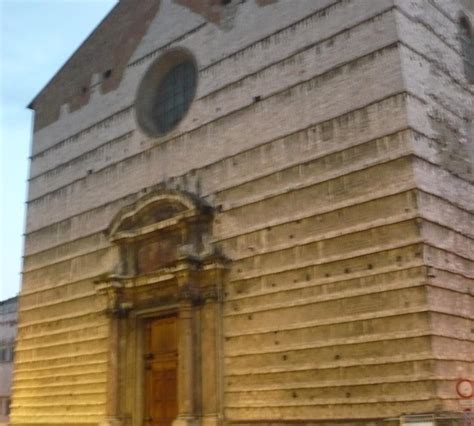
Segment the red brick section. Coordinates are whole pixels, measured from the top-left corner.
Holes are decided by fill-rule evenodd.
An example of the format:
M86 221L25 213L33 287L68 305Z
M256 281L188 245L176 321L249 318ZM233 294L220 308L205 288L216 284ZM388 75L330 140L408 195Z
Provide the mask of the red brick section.
M176 3L188 8L192 10L192 11L201 15L207 20L215 24L219 25L221 18L222 7L225 7L223 0L175 0ZM256 0L256 3L261 7L269 5L278 1L279 0ZM232 0L233 2L237 2L241 3L244 0Z
M176 3L180 5L190 9L194 12L199 14L203 16L206 20L219 25L221 14L222 0L175 0Z
M103 75L111 69L110 77L104 79L101 85L101 89L104 94L117 88L130 57L145 34L149 26L159 9L160 0L120 0L117 5L101 23L32 102L29 106L35 110L35 119L34 130L36 131L58 120L61 106L68 103L71 111L77 110L89 102L91 78L93 74ZM223 0L173 0L178 4L188 8L201 15L207 20L218 25L220 22L223 4ZM257 4L262 7L276 2L279 0L256 0ZM232 0L241 2L243 0Z
M256 0L257 4L261 7L269 5L277 2L279 0Z
M110 69L111 75L102 82L101 89L104 93L114 90L119 84L128 61L150 25L159 8L160 0L121 0L101 23L32 102L30 107L35 110L35 123L34 127L36 131L52 123L58 119L61 105L68 103L72 111L76 110L86 104L89 100L89 89L92 75L96 73L103 75Z

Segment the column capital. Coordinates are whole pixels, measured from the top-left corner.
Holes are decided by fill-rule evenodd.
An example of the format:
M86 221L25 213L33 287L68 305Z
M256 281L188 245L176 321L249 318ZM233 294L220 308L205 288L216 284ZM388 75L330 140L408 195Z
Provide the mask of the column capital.
M178 291L178 301L182 303L196 304L200 301L200 297L199 290L198 286L190 282L186 282L186 283L179 286Z
M198 426L200 425L200 421L195 417L191 416L179 416L173 421L172 426Z
M214 302L218 302L221 301L221 295L219 290L216 285L213 285L202 288L200 293L201 301L204 303Z

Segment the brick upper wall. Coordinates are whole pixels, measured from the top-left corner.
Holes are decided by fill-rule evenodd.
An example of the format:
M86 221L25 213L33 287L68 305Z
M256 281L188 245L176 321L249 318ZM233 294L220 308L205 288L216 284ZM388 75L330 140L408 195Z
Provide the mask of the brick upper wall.
M177 4L184 6L201 15L207 20L211 22L216 24L220 24L223 16L223 10L221 6L223 5L230 4L224 0L175 0ZM256 0L257 5L261 7L274 3L279 0Z
M56 121L59 117L61 106L69 103L70 112L76 110L88 103L93 74L102 75L101 90L105 93L115 89L119 84L129 59L137 47L159 9L160 0L121 0L89 37L72 56L33 101L30 106L35 112L35 132ZM105 74L108 70L112 70L110 76L106 79Z
M36 132L59 119L61 105L68 104L70 111L75 111L88 103L90 96L90 87L93 83L92 78L93 74L101 75L99 83L103 94L116 89L119 85L128 62L159 10L161 0L120 0L116 6L36 97L29 106L35 111L34 131ZM219 25L223 18L224 12L222 0L173 0L178 4L199 14L210 22ZM279 0L256 0L256 4L262 8Z

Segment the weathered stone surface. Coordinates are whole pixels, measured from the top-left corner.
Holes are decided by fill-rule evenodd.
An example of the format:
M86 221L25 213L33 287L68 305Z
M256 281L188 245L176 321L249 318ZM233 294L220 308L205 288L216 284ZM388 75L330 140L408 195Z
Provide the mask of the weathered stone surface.
M145 416L143 331L150 316L176 315L180 339L178 352L179 412L176 424L287 424L396 425L401 415L411 413L450 414L455 425L460 411L454 388L458 377L473 377L472 285L474 265L473 130L473 89L464 76L456 23L461 10L472 19L474 8L468 1L319 0L230 2L174 0L155 2L156 13L145 13L151 2L133 2L135 18L146 15L133 51L102 53L97 36L118 30L112 20L132 6L124 0L72 60L84 67L84 52L94 52L100 66L111 54L118 62L116 87L92 92L85 102L57 111L57 86L69 76L69 63L34 102L37 122L32 149L23 282L12 419L14 425L53 424L139 426ZM150 139L137 127L134 108L136 90L149 66L169 48L185 48L195 57L199 71L198 93L186 117L167 135ZM172 216L158 226L171 226L169 233L157 233L166 243L174 235L170 265L147 264L147 275L134 270L132 259L149 222L125 243L110 236L111 221L126 220L129 209L155 194L190 196L214 211L195 226Z

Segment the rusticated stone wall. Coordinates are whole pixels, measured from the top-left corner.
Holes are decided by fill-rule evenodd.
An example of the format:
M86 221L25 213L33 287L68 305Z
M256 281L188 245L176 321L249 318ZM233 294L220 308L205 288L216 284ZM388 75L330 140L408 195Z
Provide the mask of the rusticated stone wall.
M462 10L473 23L474 13L473 1L455 2L432 1L409 4L400 1L398 20L400 40L403 45L401 52L406 88L412 95L407 105L414 155L413 168L417 190L417 202L421 235L423 239L423 257L427 270L426 291L430 322L432 356L439 360L433 377L436 394L443 408L458 411L462 409L453 390L453 380L461 378L473 378L473 332L474 305L473 301L474 255L474 196L474 130L474 86L468 83L464 71L459 38L459 19Z
M160 185L193 193L216 208L212 232L216 243L232 262L223 301L223 421L228 423L287 422L367 424L411 413L459 413L454 387L459 376L473 376L472 318L473 314L472 87L465 81L455 19L462 8L472 18L470 5L460 1L344 0L252 1L212 6L222 21L213 19L182 1L164 0L128 60L116 90L102 91L91 85L89 100L77 109L63 108L57 120L36 127L31 157L24 267L12 416L13 425L42 424L97 425L106 418L109 333L105 300L94 291L94 278L115 268L120 254L103 233L119 210L140 198L148 188ZM194 54L199 66L198 94L185 119L169 134L152 140L137 128L133 107L138 84L151 63L170 47L185 47ZM68 79L67 66L52 82ZM38 99L33 108L50 108ZM134 13L140 17L141 2Z

